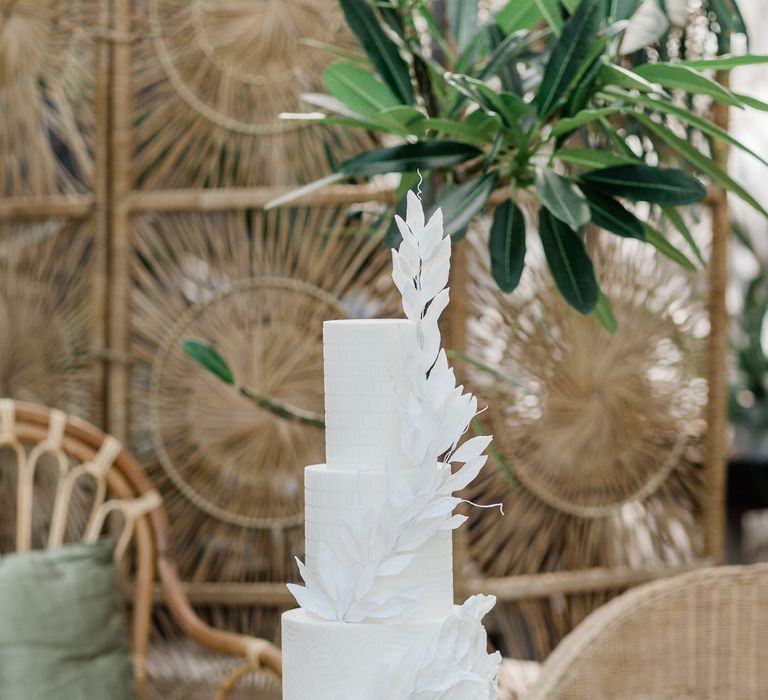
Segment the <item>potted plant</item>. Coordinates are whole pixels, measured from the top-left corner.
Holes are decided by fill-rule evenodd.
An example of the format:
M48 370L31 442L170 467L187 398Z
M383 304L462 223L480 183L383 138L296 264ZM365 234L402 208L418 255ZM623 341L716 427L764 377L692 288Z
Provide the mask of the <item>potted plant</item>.
M391 143L343 161L332 175L272 202L274 206L313 188L344 179L402 172L401 193L413 185L416 171L429 175L427 200L444 210L447 231L455 241L463 237L472 218L493 207L489 241L492 275L503 292L513 292L524 268L528 236L538 235L555 282L566 301L582 314L595 313L609 330L614 324L609 301L601 292L582 234L590 225L619 236L643 240L690 270L704 263L681 209L708 196L705 182L732 192L767 217L768 213L713 157L713 143L720 142L768 162L703 114L701 103L768 110L768 104L731 91L711 75L743 64L768 62L768 56L727 55L731 32L746 32L734 0L710 0L701 16L706 36L717 36L718 56L703 57L705 45L689 47L687 32L679 30L676 42L666 40L686 7L676 0L512 0L481 22L475 0L432 3L423 0L340 0L348 23L367 55L335 62L324 72L326 95L304 95L319 111L284 116L375 131ZM523 197L536 202L538 223L528 231L520 204ZM676 230L688 249L670 243L665 231ZM386 243L397 246L399 236L393 227Z

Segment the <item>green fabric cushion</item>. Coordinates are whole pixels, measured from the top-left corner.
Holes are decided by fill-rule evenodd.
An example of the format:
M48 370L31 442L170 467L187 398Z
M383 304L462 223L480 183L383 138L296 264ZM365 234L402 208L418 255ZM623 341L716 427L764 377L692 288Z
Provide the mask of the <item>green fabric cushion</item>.
M115 543L109 539L93 544L70 544L56 550L9 554L0 558L0 698L11 700L137 700L122 610L114 577L113 554Z

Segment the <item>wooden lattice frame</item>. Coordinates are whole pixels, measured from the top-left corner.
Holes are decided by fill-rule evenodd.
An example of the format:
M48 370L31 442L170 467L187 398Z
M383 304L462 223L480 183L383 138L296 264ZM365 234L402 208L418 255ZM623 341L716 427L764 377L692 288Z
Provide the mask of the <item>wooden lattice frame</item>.
M93 217L95 229L101 233L96 243L97 264L94 297L99 305L96 318L109 321L95 330L95 344L106 367L105 421L113 435L127 439L130 365L130 218L136 214L154 210L211 210L258 208L280 192L269 188L207 190L197 189L136 192L131 167L133 157L132 90L132 45L134 40L130 0L108 0L99 5L94 34L96 41L94 100L95 123L93 193L75 195L52 195L40 193L0 199L0 221L44 220L51 216L77 220ZM723 551L726 410L727 320L725 297L729 227L726 194L717 187L710 198L713 215L713 238L709 293L708 379L710 391L707 413L708 425L704 454L707 495L704 508L707 553L718 561ZM494 581L490 589L484 580L471 579L464 589L494 590L509 599L534 598L559 592L622 588L656 576L660 573L593 570L519 580ZM457 248L453 296L460 302L452 304L451 345L461 351L467 313L461 302L462 288L468 284L461 245ZM391 199L392 194L332 189L304 201L342 204L372 196ZM715 105L715 121L722 127L727 127L727 107ZM718 145L716 156L721 165L727 162L727 148ZM287 599L273 587L266 596L283 604Z
M60 546L69 512L70 497L77 481L88 477L95 485L95 494L82 541L95 542L110 513L117 512L123 515L124 525L115 551L118 560L125 554L129 541L135 538L135 585L133 603L131 640L136 678L141 693L146 679L144 669L150 639L153 582L156 573L163 588L165 601L177 622L187 635L209 648L241 658L248 669L263 668L281 677L281 659L279 650L267 641L212 628L200 620L190 606L169 553L170 535L161 497L139 466L117 440L84 421L41 406L2 399L0 403L0 447L14 453L18 472L16 550L22 552L30 550L31 541L35 471L44 455L54 459L58 473L58 483L49 533L46 542L48 548Z

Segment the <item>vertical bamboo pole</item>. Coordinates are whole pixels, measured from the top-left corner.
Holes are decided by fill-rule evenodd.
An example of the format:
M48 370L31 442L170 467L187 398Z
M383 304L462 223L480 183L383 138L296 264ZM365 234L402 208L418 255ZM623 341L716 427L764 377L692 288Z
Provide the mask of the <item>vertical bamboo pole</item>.
M110 283L108 336L109 364L107 384L107 426L110 432L123 442L127 439L128 425L130 329L130 224L127 203L132 186L132 79L131 8L130 0L113 0L113 31L116 39L113 51L111 105L112 112L110 142L110 238L109 265Z
M724 557L726 471L727 448L728 334L728 317L726 305L726 294L728 274L728 245L730 233L730 219L726 190L716 186L711 206L712 222L712 243L709 264L709 307L710 329L707 352L708 361L707 374L709 390L707 413L708 428L705 443L705 543L707 554L720 564ZM714 159L721 168L727 169L729 150L725 142L715 141L712 146ZM729 109L725 104L715 103L712 120L726 131L729 127ZM729 86L728 72L720 72L716 77L725 88Z
M468 292L467 241L463 239L454 245L452 254L450 288L451 302L448 308L448 340L447 347L461 353L466 353L467 296ZM470 564L469 542L466 528L460 528L454 532L454 593L459 603L464 601L465 582ZM456 363L455 370L459 382L464 382L462 363Z
M111 21L109 0L99 0L97 26L99 31L95 51L95 83L94 106L95 134L93 185L94 207L91 223L93 227L94 245L93 311L94 361L97 365L96 385L92 402L93 413L101 426L105 428L105 377L104 350L107 345L107 327L109 200L109 185L110 83L111 46L107 39Z

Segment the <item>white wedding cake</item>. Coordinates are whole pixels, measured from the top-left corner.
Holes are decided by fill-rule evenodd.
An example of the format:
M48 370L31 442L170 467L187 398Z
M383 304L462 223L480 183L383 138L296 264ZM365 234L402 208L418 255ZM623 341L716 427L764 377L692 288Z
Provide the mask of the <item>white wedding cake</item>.
M452 512L461 500L453 495L474 479L484 465L490 437L476 437L457 445L477 412L477 400L458 386L440 344L438 320L448 301L447 285L451 244L444 236L440 210L426 223L419 198L409 192L406 220L396 219L404 240L393 256L395 282L402 295L406 319L329 321L324 324L326 463L305 468L305 562L298 562L305 586L289 585L301 608L283 613L282 626L284 669L283 700L495 700L499 654L489 654L482 618L496 602L492 597L475 596L459 607L453 601L452 531L467 519Z

